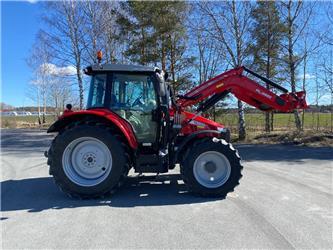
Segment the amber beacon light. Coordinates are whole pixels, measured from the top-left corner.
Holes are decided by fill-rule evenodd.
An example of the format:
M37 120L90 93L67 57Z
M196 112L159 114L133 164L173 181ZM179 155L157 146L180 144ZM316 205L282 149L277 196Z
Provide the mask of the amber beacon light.
M101 63L102 57L102 52L100 49L98 52L97 50L97 55L98 63Z

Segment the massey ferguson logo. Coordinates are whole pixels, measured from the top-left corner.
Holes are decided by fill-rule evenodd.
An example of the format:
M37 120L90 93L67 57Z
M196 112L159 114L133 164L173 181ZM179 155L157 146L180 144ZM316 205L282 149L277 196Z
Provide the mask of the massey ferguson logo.
M256 92L259 93L259 94L264 96L270 99L272 99L272 96L258 89L256 89Z

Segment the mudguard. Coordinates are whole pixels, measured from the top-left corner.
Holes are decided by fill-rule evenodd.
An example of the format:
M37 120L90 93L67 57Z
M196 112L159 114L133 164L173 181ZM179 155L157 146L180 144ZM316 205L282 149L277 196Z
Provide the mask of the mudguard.
M136 137L132 127L127 121L111 111L106 109L94 109L90 110L86 110L71 112L67 112L63 114L65 115L60 116L58 120L51 125L47 131L47 133L58 132L65 128L69 124L73 122L78 121L89 118L101 120L113 125L124 137L127 141L129 146L133 149L137 149L138 145Z
M174 159L175 159L175 161L173 165L180 160L178 159L183 152L183 149L185 149L187 145L191 144L191 142L201 136L206 137L212 137L216 136L217 137L225 140L228 142L230 142L230 132L227 128L225 131L221 132L222 131L212 130L201 130L194 132L186 137L183 141L178 147L176 151Z

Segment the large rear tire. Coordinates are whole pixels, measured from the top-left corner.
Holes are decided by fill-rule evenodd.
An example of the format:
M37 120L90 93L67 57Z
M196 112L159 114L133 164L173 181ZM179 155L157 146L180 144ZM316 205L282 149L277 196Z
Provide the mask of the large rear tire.
M225 197L230 192L234 191L234 189L239 183L242 176L241 172L243 167L242 167L238 153L232 146L231 144L222 139L212 138L207 138L205 139L199 139L189 147L183 158L181 165L181 175L189 191L200 196L211 197Z
M128 172L129 157L126 151L126 146L122 141L119 135L114 134L110 129L105 126L99 126L93 123L70 126L66 129L60 132L53 141L48 156L48 163L50 166L50 174L52 174L56 183L61 190L71 197L84 198L97 198L112 193L115 189L121 185Z

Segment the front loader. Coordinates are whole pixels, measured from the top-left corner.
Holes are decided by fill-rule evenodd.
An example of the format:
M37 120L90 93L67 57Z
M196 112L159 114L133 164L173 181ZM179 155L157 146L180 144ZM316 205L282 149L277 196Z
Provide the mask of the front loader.
M230 132L223 125L202 117L201 113L207 110L230 93L239 99L263 111L277 110L285 112L306 108L305 92L290 93L284 88L244 67L235 68L217 76L197 86L184 95L175 96L167 81L167 74L157 68L131 65L109 64L98 64L87 67L83 72L92 78L86 110L71 111L71 107L48 129L48 133L54 132L58 133L47 152L49 170L59 188L71 197L86 198L95 198L111 193L122 184L131 168L138 173L165 173L174 168L176 164L180 164L180 172L185 184L190 192L203 196L224 197L238 185L241 177L242 166L238 152L230 143ZM283 94L278 95L257 83L253 78L259 78ZM196 106L196 113L189 112L187 108Z

